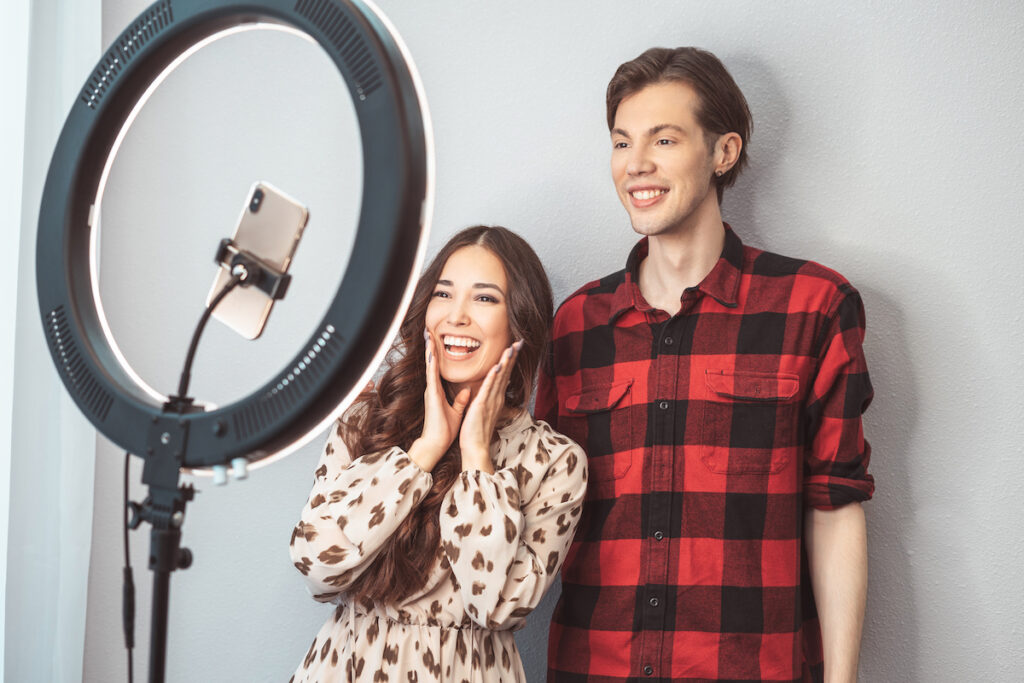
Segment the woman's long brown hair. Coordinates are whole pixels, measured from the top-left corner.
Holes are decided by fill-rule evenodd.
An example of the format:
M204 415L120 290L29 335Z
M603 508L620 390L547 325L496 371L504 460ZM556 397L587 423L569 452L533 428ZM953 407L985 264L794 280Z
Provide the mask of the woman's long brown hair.
M529 399L541 355L547 344L553 312L552 292L545 272L535 252L521 237L502 227L476 226L460 231L445 244L420 277L409 308L386 362L386 370L374 389L362 393L342 420L343 438L353 457L379 452L396 445L407 451L422 432L426 381L424 328L426 311L440 275L450 256L460 248L476 244L488 249L502 262L508 282L507 309L512 337L523 341L506 393L506 406L523 406ZM432 470L432 488L388 540L369 568L350 586L349 597L354 601L396 603L422 589L440 550L439 507L462 470L457 440Z

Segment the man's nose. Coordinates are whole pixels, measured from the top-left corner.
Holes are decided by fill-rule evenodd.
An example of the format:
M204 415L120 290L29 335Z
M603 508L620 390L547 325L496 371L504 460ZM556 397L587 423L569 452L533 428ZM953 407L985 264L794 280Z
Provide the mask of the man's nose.
M628 174L633 176L651 173L654 169L654 164L645 146L641 145L636 145L629 150L629 156L627 162L626 170Z

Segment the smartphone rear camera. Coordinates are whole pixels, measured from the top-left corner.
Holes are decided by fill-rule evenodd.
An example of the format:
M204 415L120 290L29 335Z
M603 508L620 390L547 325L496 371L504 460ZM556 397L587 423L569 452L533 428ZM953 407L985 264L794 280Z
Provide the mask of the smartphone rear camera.
M257 188L253 193L249 206L249 210L253 213L257 213L261 207L264 196L264 190Z

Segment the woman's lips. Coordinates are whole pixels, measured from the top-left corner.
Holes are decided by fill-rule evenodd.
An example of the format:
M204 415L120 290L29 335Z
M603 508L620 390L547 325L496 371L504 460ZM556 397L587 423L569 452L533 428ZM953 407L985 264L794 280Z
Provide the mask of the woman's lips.
M481 345L480 341L470 337L455 335L441 335L445 356L453 360L463 360L469 358L474 355Z

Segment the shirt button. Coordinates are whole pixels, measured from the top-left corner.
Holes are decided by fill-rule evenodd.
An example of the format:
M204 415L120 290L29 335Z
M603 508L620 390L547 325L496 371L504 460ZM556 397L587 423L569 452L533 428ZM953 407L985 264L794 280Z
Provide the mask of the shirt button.
M658 407L662 410L667 410L669 407L669 402L664 400L658 403Z
M643 673L648 676L652 675L654 671L653 667L649 665L645 665L643 669Z
M659 606L659 601L657 597L650 597L649 602L650 606L655 607Z
M668 336L664 338L664 344L667 346L671 346L674 342L673 338L670 336Z
M659 541L663 539L664 535L662 531L658 530L653 533L653 537L657 540Z

